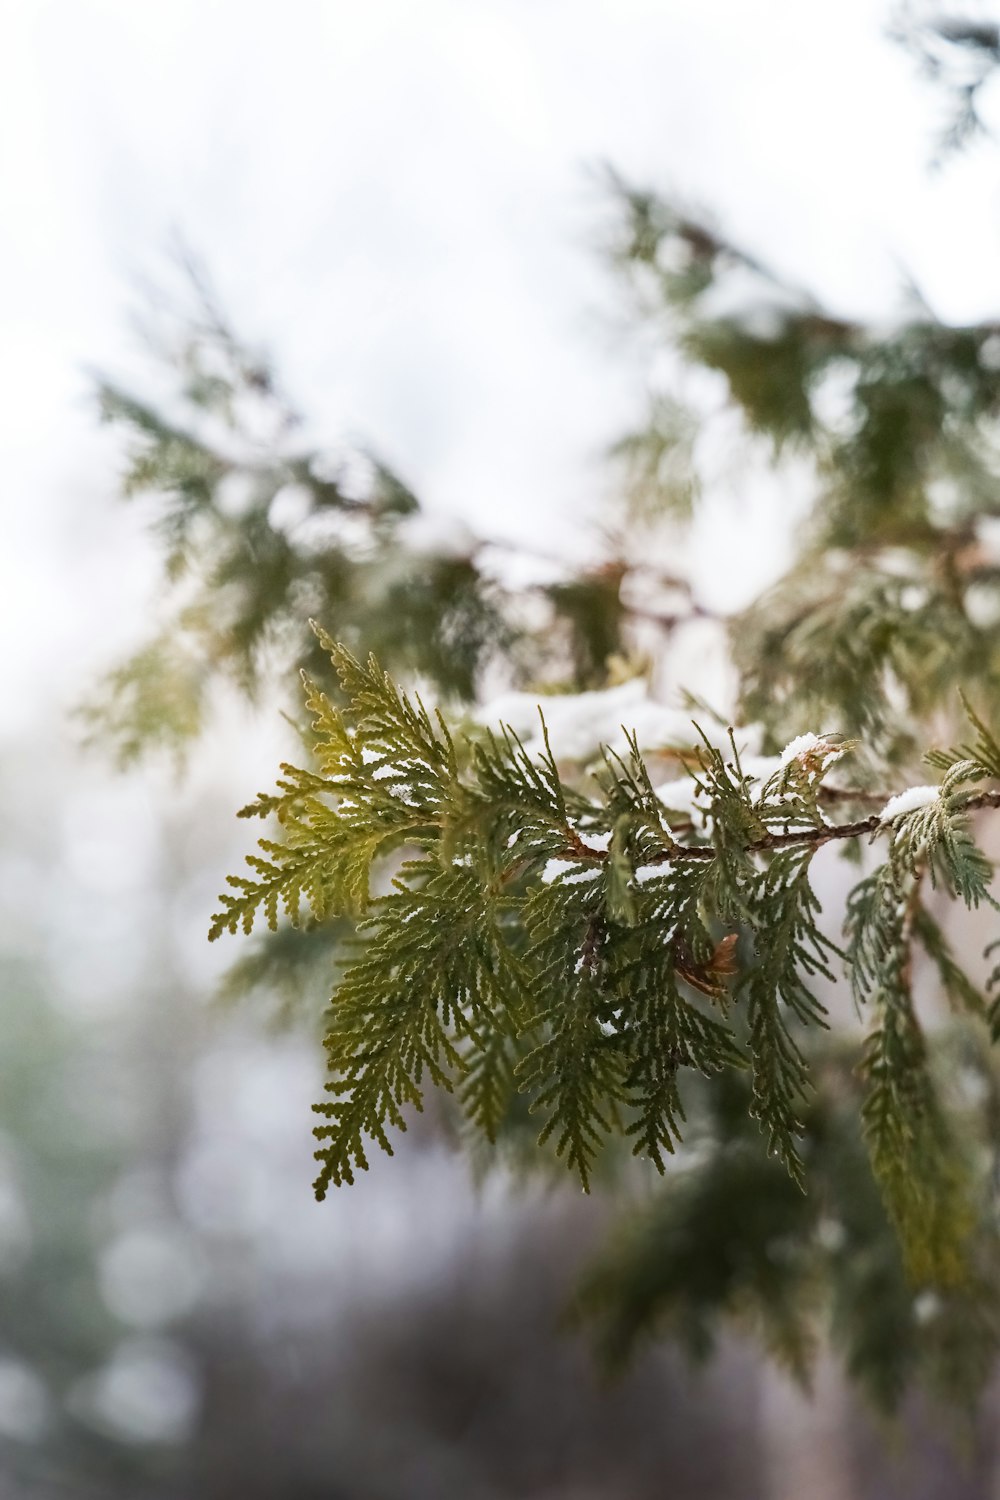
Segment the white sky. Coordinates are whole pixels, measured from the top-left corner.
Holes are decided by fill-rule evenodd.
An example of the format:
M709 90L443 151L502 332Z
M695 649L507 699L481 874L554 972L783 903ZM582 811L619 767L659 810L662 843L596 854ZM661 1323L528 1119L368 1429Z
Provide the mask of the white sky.
M878 316L892 310L902 264L946 318L1000 311L998 155L976 151L935 176L928 171L935 99L883 33L890 8L873 0L818 7L791 0L446 0L11 0L0 8L0 468L6 493L0 572L0 730L19 731L47 704L69 694L138 627L154 571L136 519L112 507L114 447L92 427L86 366L118 367L130 357L126 317L136 276L162 273L163 249L178 228L204 259L237 326L269 347L320 431L368 438L410 479L430 507L464 513L489 533L563 538L601 491L597 454L638 409L639 369L614 325L615 293L591 249L601 217L587 167L603 161L710 208L731 233L842 308ZM726 530L730 569L746 544L746 523Z

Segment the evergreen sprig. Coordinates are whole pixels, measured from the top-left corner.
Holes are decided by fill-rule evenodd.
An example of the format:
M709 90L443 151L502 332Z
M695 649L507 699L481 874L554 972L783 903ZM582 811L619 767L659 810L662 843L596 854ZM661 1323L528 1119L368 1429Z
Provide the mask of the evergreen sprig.
M705 807L704 827L678 836L633 736L624 758L605 751L590 794L563 781L543 721L541 755L531 755L510 728L458 736L379 669L325 638L347 707L340 709L307 678L317 771L285 767L277 789L243 811L277 818L283 838L262 840L248 876L232 878L210 933L249 931L259 910L272 927L283 910L292 924L355 914L357 945L333 996L327 1038L332 1098L320 1104L318 1195L367 1166L367 1141L391 1151L390 1137L431 1086L455 1091L471 1127L496 1140L519 1092L543 1121L540 1136L588 1187L603 1149L617 1135L662 1172L685 1124L685 1078L750 1067L750 1112L795 1183L807 1181L800 1146L809 1107L810 1054L826 1024L820 985L834 983L838 947L819 925L820 905L810 880L813 856L825 843L868 836L885 847L884 862L860 881L848 903L846 959L856 1000L874 1014L862 1066L868 1089L863 1115L872 1162L915 1268L956 1275L964 1220L956 1205L961 1176L950 1156L908 978L914 939L927 949L958 1001L981 1015L984 1005L918 899L925 875L971 906L989 900L990 865L967 830L970 810L1000 802L1000 792L964 789L993 773L995 747L981 724L975 750L936 757L945 777L855 822L832 824L824 812L823 779L853 745L834 736L802 736L765 780L745 769L734 737L728 755L705 740L693 778Z
M366 1138L392 1153L387 1127L405 1129L404 1107L421 1108L424 1082L448 1089L464 1064L458 1044L477 1040L477 1027L492 1028L497 1011L515 1010L520 987L516 961L501 940L493 908L474 873L464 866L443 870L433 858L406 862L391 894L374 902L368 927L372 937L338 986L325 1045L333 1078L326 1088L335 1097L314 1107L329 1122L314 1131L323 1145L316 1155L322 1166L314 1187L321 1199L331 1183L353 1182L355 1168L367 1168ZM473 1118L482 1119L485 1106L474 1089L463 1096Z
M825 1008L810 987L810 980L817 974L831 983L835 980L827 959L838 951L815 923L821 907L808 878L813 849L778 851L758 878L752 903L758 959L741 977L739 991L746 994L753 1083L752 1112L767 1134L769 1148L782 1160L797 1183L803 1183L803 1168L795 1143L802 1134L802 1099L808 1085L808 1066L795 1030L825 1025Z

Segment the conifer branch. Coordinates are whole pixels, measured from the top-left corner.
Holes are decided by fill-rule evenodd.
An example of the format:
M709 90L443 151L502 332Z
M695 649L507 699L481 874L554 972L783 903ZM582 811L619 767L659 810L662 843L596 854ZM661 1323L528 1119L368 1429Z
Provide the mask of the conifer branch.
M471 1124L494 1140L517 1091L544 1117L538 1144L550 1143L588 1187L601 1147L618 1133L661 1170L685 1120L679 1074L750 1066L750 1112L794 1180L804 1182L799 1148L811 1085L807 1038L826 1023L815 980L834 981L831 961L840 951L818 927L819 903L810 883L811 857L827 842L886 833L887 861L856 889L848 915L852 977L859 1001L871 997L879 1018L866 1055L873 1159L906 1235L916 1234L921 1216L896 1192L915 1127L905 1114L906 1086L897 1073L920 1057L915 1020L906 998L910 940L915 932L964 1004L972 988L929 922L914 914L899 926L902 897L925 872L971 906L988 899L991 868L963 826L969 812L1000 805L1000 789L964 790L967 782L999 777L1000 747L976 718L977 741L934 757L944 776L939 787L911 788L863 819L831 825L820 810L824 775L855 744L835 736L800 736L764 784L745 770L731 731L729 757L705 738L692 777L707 812L702 844L680 844L633 734L625 756L604 751L597 801L564 783L542 718L540 755L532 755L509 727L455 740L443 719L400 691L373 658L364 665L315 627L332 659L348 706L340 710L306 678L320 774L284 765L277 794L261 796L245 813L277 816L285 840L262 840L248 877L232 877L210 935L250 929L259 909L273 928L282 909L296 926L305 900L316 920L356 914L364 940L333 996L327 1041L332 1077L321 1113L318 1195L366 1165L366 1139L390 1151L389 1128L404 1129L406 1107L420 1109L426 1084L456 1091ZM369 870L399 852L417 854L395 868L390 896L370 897ZM745 998L745 1040L729 1023L730 1007ZM753 957L736 953L741 931L752 937Z

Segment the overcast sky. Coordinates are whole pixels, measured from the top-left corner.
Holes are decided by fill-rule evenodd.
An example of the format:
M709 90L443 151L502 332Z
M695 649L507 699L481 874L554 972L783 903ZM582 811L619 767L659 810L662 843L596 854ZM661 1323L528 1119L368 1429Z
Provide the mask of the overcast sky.
M691 0L96 0L6 0L0 11L0 466L5 488L0 685L6 731L15 732L138 628L154 573L134 520L110 509L115 451L89 408L87 367L120 368L130 358L127 319L137 278L163 276L165 247L179 231L205 261L237 326L270 348L320 434L369 439L408 477L430 507L465 514L493 534L562 536L600 492L599 452L638 408L639 368L614 324L615 294L593 250L602 216L590 169L602 161L708 208L731 233L842 309L883 317L895 307L901 267L916 278L940 314L958 320L1000 310L998 156L982 149L930 173L935 98L883 32L891 11L878 0L841 0L837 5Z

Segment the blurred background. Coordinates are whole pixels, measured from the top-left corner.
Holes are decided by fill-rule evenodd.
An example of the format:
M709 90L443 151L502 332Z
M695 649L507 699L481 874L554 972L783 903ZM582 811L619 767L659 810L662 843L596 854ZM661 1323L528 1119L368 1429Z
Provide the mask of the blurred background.
M571 1280L608 1226L608 1202L495 1171L479 1182L432 1118L353 1189L314 1203L310 1106L322 1080L314 1013L276 1026L271 1005L224 1006L214 996L231 954L204 942L213 897L247 845L233 812L271 782L290 735L274 701L229 701L181 769L169 755L121 773L72 714L97 676L143 640L157 605L161 549L141 508L121 505L122 436L98 421L97 376L147 390L157 377L136 320L182 284L185 255L204 266L233 326L272 357L316 447L372 442L444 527L464 524L517 551L582 562L599 551L607 449L636 416L649 362L602 257L604 163L712 213L735 238L848 318L886 317L911 280L945 321L1000 314L998 156L986 138L934 169L942 102L889 31L894 15L878 0L748 7L739 0L381 0L365 7L334 0L7 0L0 15L0 471L4 480L0 676L0 973L0 1491L16 1497L290 1497L600 1500L626 1496L986 1496L1000 1493L991 1410L961 1441L914 1406L897 1452L823 1365L811 1401L735 1337L699 1371L664 1344L610 1385L562 1316ZM704 599L736 609L787 563L794 495L743 474L739 516L703 509L686 560ZM1000 93L987 82L977 100L984 122L1000 121Z

